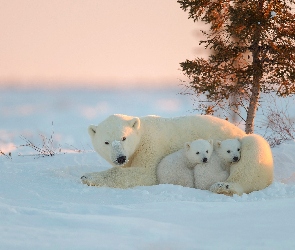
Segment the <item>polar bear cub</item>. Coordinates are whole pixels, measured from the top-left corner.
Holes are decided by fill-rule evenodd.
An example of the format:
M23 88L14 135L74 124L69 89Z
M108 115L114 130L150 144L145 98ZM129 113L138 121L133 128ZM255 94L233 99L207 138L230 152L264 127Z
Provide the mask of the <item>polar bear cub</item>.
M217 153L220 158L221 162L222 165L225 170L230 171L230 165L231 167L232 163L235 163L239 161L241 156L241 140L237 138L235 139L229 139L221 141L217 141L216 143L216 147L215 148Z
M209 190L211 186L215 183L225 181L229 177L231 164L240 160L241 153L240 149L241 147L241 143L239 139L228 139L223 141L217 141L210 159L207 163L201 163L196 165L194 169L194 174L195 188Z
M208 141L203 139L199 139L190 143L188 142L185 143L184 148L177 151L164 157L158 165L157 168L157 177L159 184L170 184L179 185L187 187L194 187L194 176L193 169L197 164L202 163L206 163L210 158L213 151L213 140Z

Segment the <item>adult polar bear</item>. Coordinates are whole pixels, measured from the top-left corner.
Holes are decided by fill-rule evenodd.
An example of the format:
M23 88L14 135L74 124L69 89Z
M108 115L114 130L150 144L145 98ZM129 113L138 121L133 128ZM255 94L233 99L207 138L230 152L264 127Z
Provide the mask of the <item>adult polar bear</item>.
M88 129L95 150L114 167L105 171L85 174L81 178L83 183L92 186L105 186L117 188L128 188L136 186L140 186L153 185L157 184L156 173L156 168L158 164L165 156L182 148L184 143L198 139L214 139L223 140L231 138L242 138L242 156L240 160L231 171L229 178L224 182L214 184L210 190L217 193L221 193L229 195L236 194L249 193L256 190L260 190L271 184L273 179L273 162L271 150L267 142L261 137L257 135L246 135L242 130L225 120L216 117L204 115L197 115L172 118L164 118L157 116L135 117L117 114L109 117L96 126L91 124Z

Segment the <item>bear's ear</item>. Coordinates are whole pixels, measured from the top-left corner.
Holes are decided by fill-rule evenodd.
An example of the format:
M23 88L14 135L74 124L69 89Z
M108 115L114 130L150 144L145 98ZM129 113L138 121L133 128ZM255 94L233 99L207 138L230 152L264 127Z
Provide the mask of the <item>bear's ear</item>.
M216 143L216 144L219 148L221 145L221 141L218 140Z
M240 138L235 138L241 143L242 143L242 139Z
M187 141L184 145L185 150L187 150L187 152L190 148L190 143L188 142Z
M91 138L95 135L97 127L94 125L90 125L88 128L88 132Z
M208 141L213 147L214 143L214 140L213 139L209 139Z
M134 117L133 119L129 121L130 126L134 129L137 130L140 128L140 119L138 117Z

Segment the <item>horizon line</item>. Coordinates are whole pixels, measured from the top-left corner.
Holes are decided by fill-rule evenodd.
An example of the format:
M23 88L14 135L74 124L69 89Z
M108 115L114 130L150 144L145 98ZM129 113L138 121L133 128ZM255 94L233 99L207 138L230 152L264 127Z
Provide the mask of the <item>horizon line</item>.
M0 89L14 89L18 88L23 89L34 89L32 88L41 89L69 89L67 88L79 89L83 88L88 89L123 89L164 89L171 88L175 89L184 87L184 81L180 80L167 80L159 81L144 79L146 80L120 81L114 81L116 80L108 81L103 80L99 81L82 81L78 80L74 81L52 80L51 81L45 80L22 81L14 80L0 80Z

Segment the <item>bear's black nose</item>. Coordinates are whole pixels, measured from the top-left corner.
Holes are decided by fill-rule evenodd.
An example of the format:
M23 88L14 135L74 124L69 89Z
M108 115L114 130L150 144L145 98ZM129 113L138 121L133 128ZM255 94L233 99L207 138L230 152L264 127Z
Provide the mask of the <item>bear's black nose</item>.
M236 156L234 157L233 158L233 162L236 162L240 159Z
M124 164L126 160L126 156L120 156L117 158L117 162L120 164Z
M203 162L206 163L208 159L205 157L204 159L203 157Z

